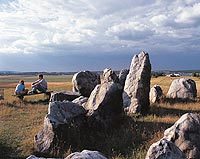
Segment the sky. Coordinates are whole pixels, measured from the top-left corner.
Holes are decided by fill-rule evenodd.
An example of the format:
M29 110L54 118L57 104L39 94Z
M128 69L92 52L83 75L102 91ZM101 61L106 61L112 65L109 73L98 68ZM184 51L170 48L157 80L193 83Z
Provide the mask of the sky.
M132 57L141 51L145 51L149 53L150 58L153 70L157 70L168 69L172 70L183 69L200 69L200 0L97 0L4 0L0 0L0 70L27 71L62 71L66 72L70 71L91 70L102 70L107 67L117 70L129 67Z

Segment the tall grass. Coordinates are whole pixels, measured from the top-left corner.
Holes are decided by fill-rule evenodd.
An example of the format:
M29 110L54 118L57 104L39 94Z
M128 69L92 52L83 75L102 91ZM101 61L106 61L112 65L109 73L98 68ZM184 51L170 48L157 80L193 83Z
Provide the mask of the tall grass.
M192 103L178 103L172 104L165 102L158 104L152 104L150 112L145 116L136 115L129 117L124 116L118 126L105 132L98 132L95 139L92 135L87 141L82 141L76 150L88 149L100 151L110 158L122 159L123 158L143 159L150 145L161 138L165 129L169 127L183 114L187 112L196 112L200 113L200 102ZM5 100L0 102L0 158L24 158L34 153L34 146L33 139L36 134L43 126L43 120L48 108L48 104L43 95L39 95L32 97L25 97L24 103L11 96L14 90L16 84L12 81L7 83L5 81L0 84L5 83L8 87L5 88ZM71 90L71 77L63 81L58 78L60 77L54 77L54 81L49 83L49 90ZM163 77L152 78L151 85L158 84L163 88L165 95L171 82L175 78ZM200 78L194 78L197 84L198 96L200 91ZM65 149L62 156L65 156L76 149ZM29 82L28 86L30 90Z

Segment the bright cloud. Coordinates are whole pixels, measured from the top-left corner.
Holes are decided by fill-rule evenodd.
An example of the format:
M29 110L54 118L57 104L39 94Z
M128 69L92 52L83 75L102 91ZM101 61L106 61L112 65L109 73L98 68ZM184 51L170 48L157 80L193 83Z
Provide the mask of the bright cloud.
M132 0L124 0L123 2L114 0L100 0L96 1L90 0L34 0L13 0L0 2L0 53L25 53L30 54L69 52L76 52L81 53L83 50L87 52L95 52L96 50L104 52L113 51L126 48L128 49L139 48L157 49L166 51L167 47L169 51L175 49L182 51L185 49L189 51L191 46L192 50L199 49L200 21L200 2L193 0L171 0L167 1L153 0L142 0L137 2Z

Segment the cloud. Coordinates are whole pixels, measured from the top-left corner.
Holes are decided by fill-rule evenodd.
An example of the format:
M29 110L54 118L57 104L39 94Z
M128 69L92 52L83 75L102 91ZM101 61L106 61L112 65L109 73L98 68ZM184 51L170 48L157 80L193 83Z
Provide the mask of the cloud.
M0 54L4 53L29 54L39 54L44 53L55 54L64 53L68 54L77 53L81 54L83 51L92 54L103 52L129 51L143 49L152 50L155 52L160 52L171 53L175 50L189 52L192 50L197 52L199 48L200 22L200 3L196 0L171 0L167 1L153 0L143 0L139 1L127 0L122 1L108 0L100 0L96 1L90 0L42 0L13 0L7 1L3 0L0 4Z

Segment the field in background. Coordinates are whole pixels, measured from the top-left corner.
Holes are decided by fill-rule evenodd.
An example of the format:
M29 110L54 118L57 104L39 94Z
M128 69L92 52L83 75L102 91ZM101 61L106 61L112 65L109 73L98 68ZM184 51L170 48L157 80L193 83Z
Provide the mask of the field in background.
M21 102L17 99L11 96L19 79L24 78L26 85L30 90L30 83L38 78L34 76L0 76L0 87L5 88L5 100L0 102L0 158L25 158L34 152L33 137L42 128L44 116L47 114L48 104L43 95L39 95L32 97L26 97L24 102ZM92 145L91 147L83 147L90 149L98 150L100 151L110 158L126 158L143 159L150 145L162 137L164 130L170 126L183 114L187 112L200 112L200 101L195 103L179 103L173 104L167 103L155 104L151 105L150 113L144 117L140 116L127 117L123 119L121 124L117 130L111 130L111 133L105 135L104 141L96 141L102 143ZM45 76L45 77L49 83L49 90L71 90L71 80L72 76L65 75L61 76ZM160 77L151 79L151 85L158 84L163 88L165 94L174 78L166 77ZM200 96L200 78L192 78L196 81L198 92L198 96ZM64 156L70 151L66 149L66 153Z

